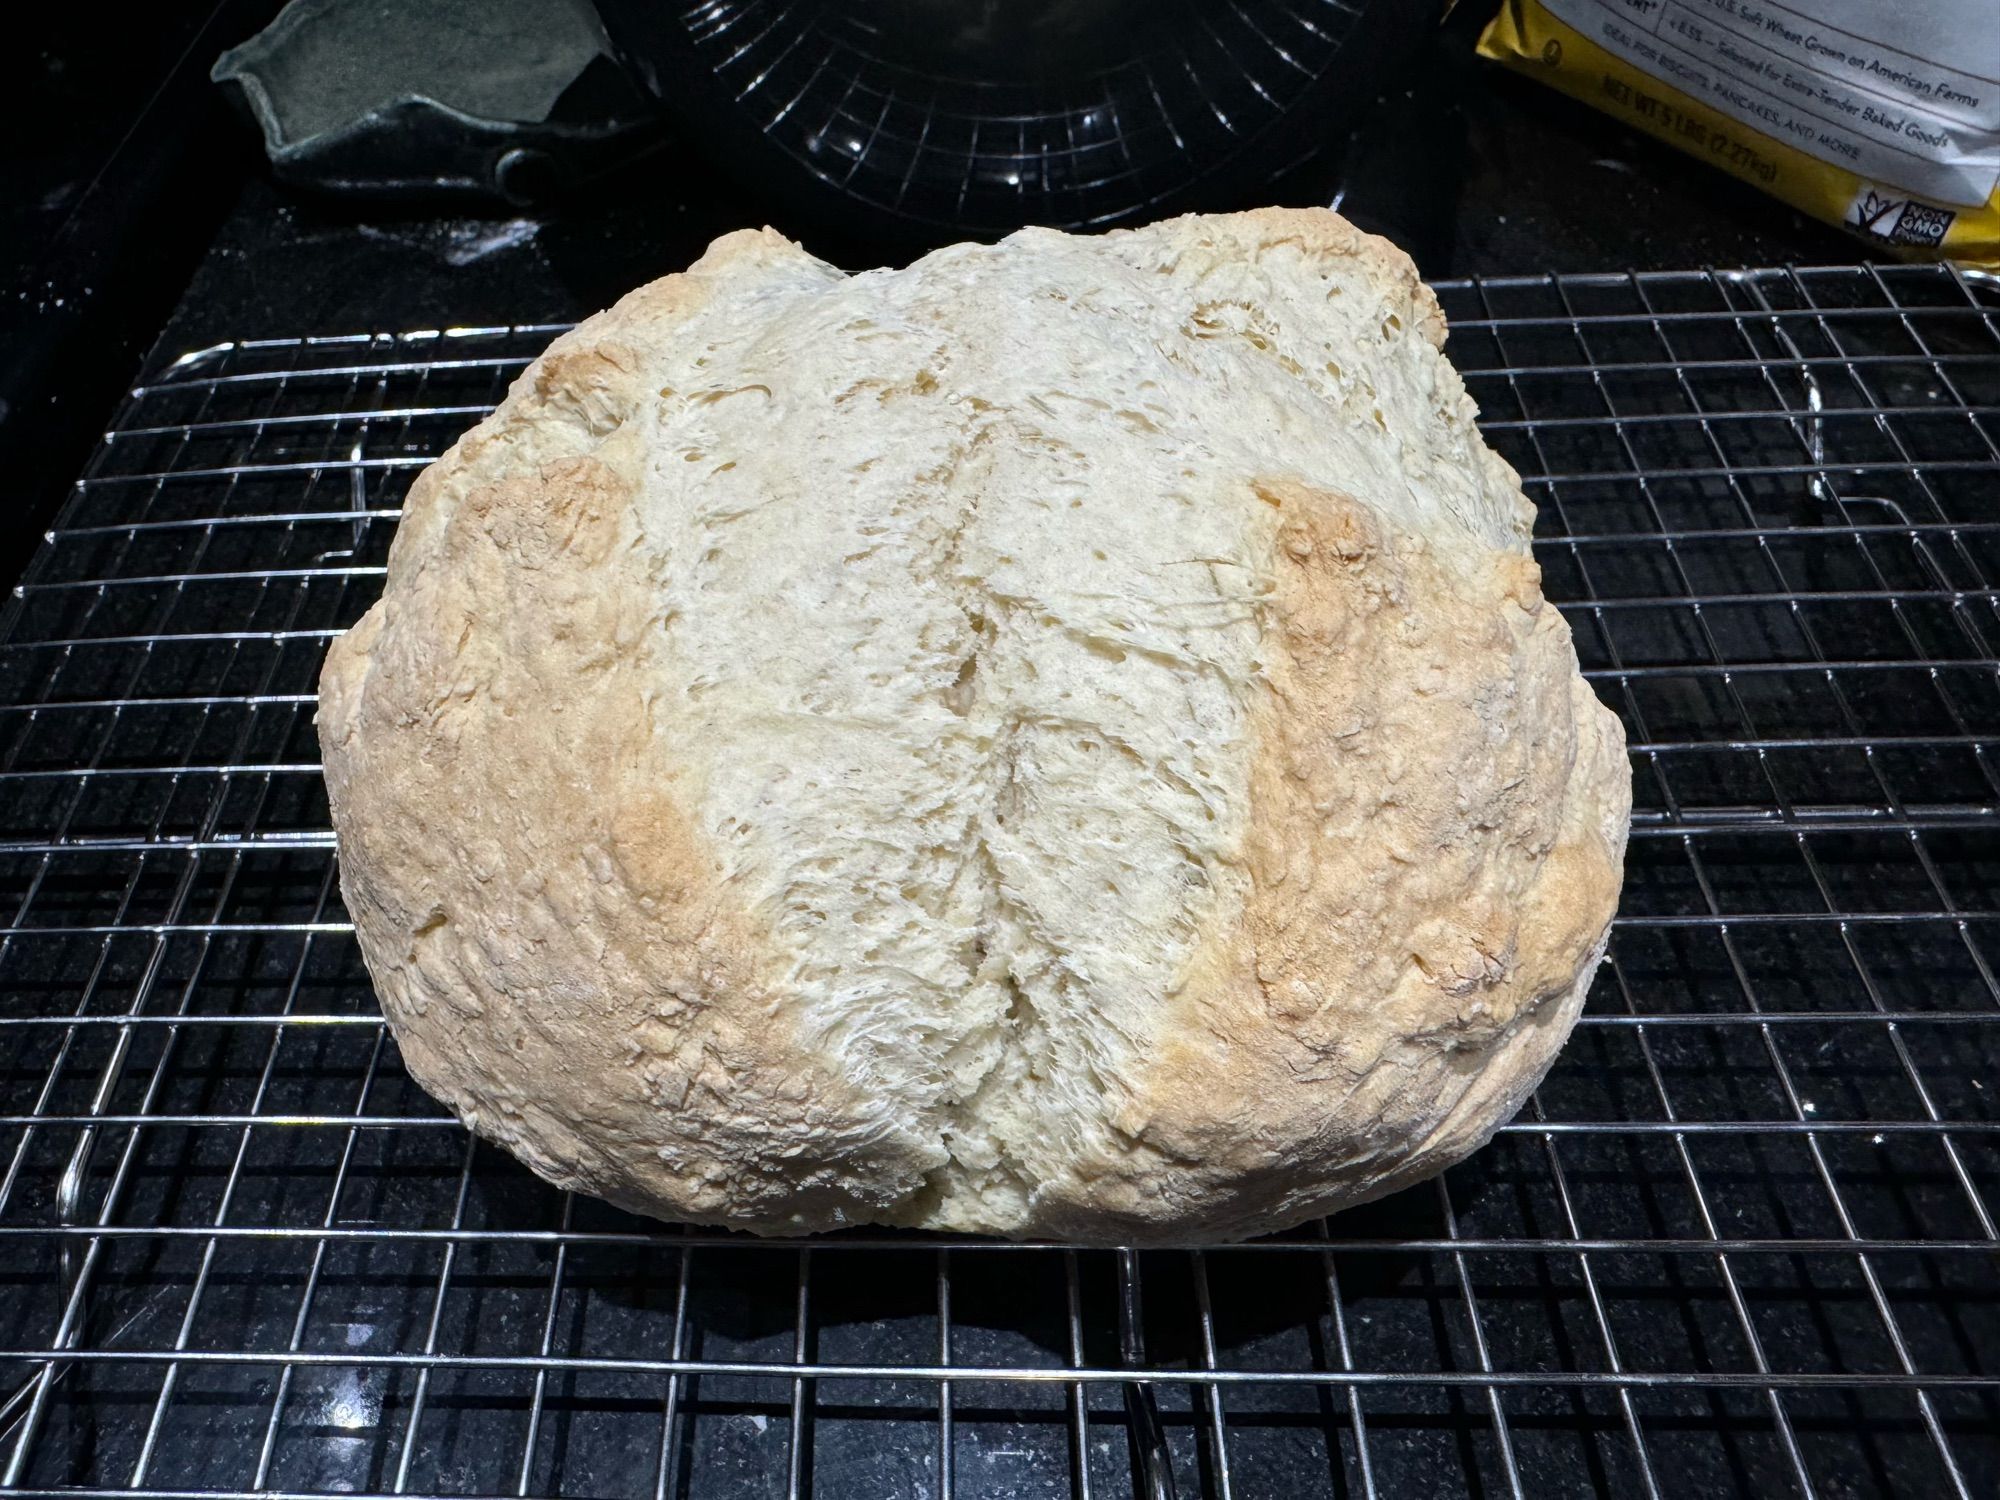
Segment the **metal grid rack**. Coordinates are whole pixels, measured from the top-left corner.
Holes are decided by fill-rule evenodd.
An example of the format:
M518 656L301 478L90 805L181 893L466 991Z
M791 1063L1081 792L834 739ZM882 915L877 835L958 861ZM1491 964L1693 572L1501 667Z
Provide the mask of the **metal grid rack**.
M2000 296L1947 270L1886 268L1495 280L1444 287L1455 359L1542 510L1537 552L1593 682L1631 731L1638 811L1614 951L1564 1058L1523 1114L1471 1163L1386 1202L1253 1245L1140 1257L1148 1376L1182 1495L1991 1495L2000 1492L2000 982L2000 779ZM18 1494L1112 1496L1133 1493L1112 1256L880 1233L771 1245L640 1221L554 1191L466 1135L408 1081L385 1034L340 906L310 717L321 650L372 598L407 480L487 407L552 329L516 328L229 345L189 355L131 394L0 628L0 1488Z

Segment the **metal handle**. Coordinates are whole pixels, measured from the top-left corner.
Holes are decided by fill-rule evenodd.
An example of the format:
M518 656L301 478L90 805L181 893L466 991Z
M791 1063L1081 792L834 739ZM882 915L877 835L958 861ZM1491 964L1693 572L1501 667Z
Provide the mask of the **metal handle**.
M1133 1490L1139 1500L1175 1500L1176 1492L1169 1456L1151 1382L1130 1379L1123 1386L1132 1462ZM1145 1368L1141 1298L1136 1251L1128 1248L1117 1250L1120 1360L1128 1371Z

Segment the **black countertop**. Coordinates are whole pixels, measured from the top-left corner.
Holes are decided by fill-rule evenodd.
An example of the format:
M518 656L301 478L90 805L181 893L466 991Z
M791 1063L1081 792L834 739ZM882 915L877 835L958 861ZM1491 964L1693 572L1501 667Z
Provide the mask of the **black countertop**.
M222 142L206 68L215 51L258 29L274 6L254 0L227 0L200 25L169 22L125 45L151 49L166 81L138 102L130 62L102 56L86 25L56 26L36 53L26 108L56 107L91 126L47 146L49 160L0 182L35 228L44 179L96 184L97 220L127 204L129 222L112 228L74 211L58 230L18 234L0 257L15 277L18 348L49 344L68 354L38 374L41 406L2 567L16 566L149 346L151 363L230 339L576 320L645 280L685 266L714 235L767 218L729 183L704 170L684 143L669 142L560 210L530 216L416 212L298 195L273 183L243 126ZM1274 202L1336 202L1351 218L1404 244L1428 276L1855 261L1863 247L1705 166L1473 55L1490 0L1468 0L1439 32L1413 73L1367 108L1350 138L1270 191ZM152 286L84 326L74 305L50 305L64 277L95 257L97 286ZM869 261L867 247L808 244L849 267ZM0 436L21 437L23 400L10 418L0 411ZM175 156L157 144L198 114ZM91 245L110 238L123 247L114 259Z

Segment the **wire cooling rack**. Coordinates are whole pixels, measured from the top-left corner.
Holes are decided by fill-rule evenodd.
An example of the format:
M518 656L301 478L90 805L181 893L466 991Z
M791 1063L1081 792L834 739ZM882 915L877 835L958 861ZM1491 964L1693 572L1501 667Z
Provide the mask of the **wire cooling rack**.
M1569 1048L1529 1107L1474 1161L1383 1203L1252 1245L1140 1257L1146 1374L1179 1493L1224 1496L1989 1496L2000 1492L2000 984L2000 779L2000 297L1948 270L1889 268L1498 280L1444 286L1455 359L1542 510L1537 551L1592 682L1630 729L1638 808L1615 946ZM0 1488L32 1495L1129 1496L1135 1465L1112 1255L876 1233L772 1245L642 1221L557 1193L464 1133L409 1082L384 1031L340 904L310 717L324 643L372 599L408 479L494 400L553 329L511 328L225 345L186 356L132 394L26 576L0 633Z

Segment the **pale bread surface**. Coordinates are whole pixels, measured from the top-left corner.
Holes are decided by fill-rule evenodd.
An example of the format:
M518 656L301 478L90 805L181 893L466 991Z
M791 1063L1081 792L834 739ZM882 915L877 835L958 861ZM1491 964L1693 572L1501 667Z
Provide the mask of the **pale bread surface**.
M405 1062L423 1085L550 1180L653 1214L783 1234L869 1222L1105 1243L1236 1239L1380 1195L1478 1148L1541 1078L1579 1011L1615 909L1631 792L1621 729L1581 680L1566 624L1540 594L1519 481L1480 439L1432 297L1401 253L1328 212L1263 210L1081 238L1041 230L934 253L908 269L846 277L770 231L739 233L555 341L498 408L416 481L380 601L328 654L319 718L347 905Z

